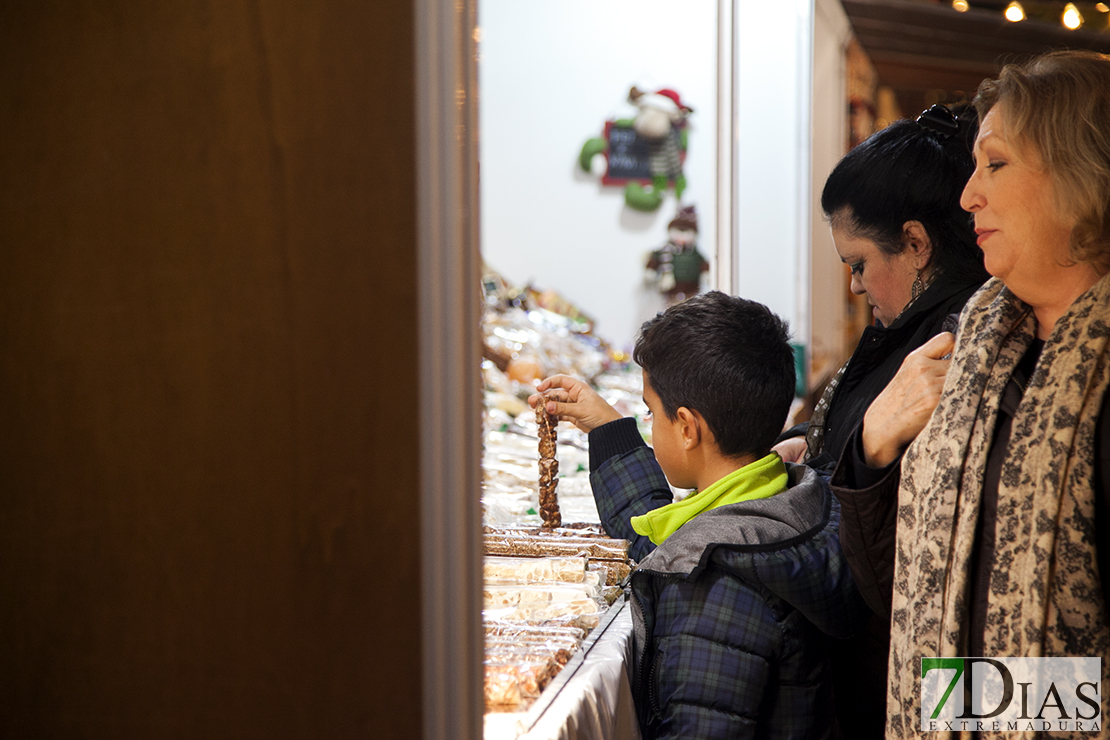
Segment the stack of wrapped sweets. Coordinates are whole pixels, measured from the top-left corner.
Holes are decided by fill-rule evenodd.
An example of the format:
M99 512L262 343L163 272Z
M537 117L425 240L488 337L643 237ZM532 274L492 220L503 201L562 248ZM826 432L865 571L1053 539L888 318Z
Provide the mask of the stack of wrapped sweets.
M523 712L573 656L590 630L597 626L602 615L622 593L621 583L631 571L627 541L608 538L596 527L582 526L569 528L487 527L485 533L483 612L486 640L484 671L486 711L494 712Z

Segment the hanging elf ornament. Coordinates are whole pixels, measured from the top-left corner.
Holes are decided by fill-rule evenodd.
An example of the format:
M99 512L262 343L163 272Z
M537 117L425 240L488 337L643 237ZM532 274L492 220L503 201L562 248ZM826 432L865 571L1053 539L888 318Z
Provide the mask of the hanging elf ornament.
M687 119L694 109L683 103L677 91L665 88L650 93L632 86L627 100L638 109L634 118L605 121L604 136L587 140L579 154L579 163L584 172L592 171L595 156L605 154L606 164L601 180L603 185L625 185L625 203L636 210L653 211L659 207L669 186L673 186L676 198L680 200L687 183L682 171L687 145Z
M646 264L648 281L656 286L666 297L669 304L677 303L700 292L701 274L709 270L709 263L697 249L696 243L698 230L695 206L689 206L680 210L668 225L668 240L666 244L651 253Z

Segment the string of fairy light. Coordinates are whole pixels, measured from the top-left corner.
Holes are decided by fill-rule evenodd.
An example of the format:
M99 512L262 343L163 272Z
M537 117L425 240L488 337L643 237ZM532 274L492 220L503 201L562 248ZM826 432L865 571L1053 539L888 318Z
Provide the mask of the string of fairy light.
M1087 16L1076 3L1068 2L1061 8L1061 3L1029 2L1022 3L1017 0L1012 0L1003 11L1003 15L1008 21L1016 23L1032 18L1048 21L1058 20L1066 29L1075 30L1087 24L1089 28L1106 29L1110 24L1110 7L1106 3L1084 4ZM959 12L967 12L972 6L968 0L952 0L952 7Z

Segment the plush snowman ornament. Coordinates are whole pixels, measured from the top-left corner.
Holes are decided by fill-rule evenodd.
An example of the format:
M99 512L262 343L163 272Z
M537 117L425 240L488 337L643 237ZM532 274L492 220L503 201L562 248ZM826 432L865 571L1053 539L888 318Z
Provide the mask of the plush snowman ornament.
M655 210L661 204L665 190L670 182L674 182L676 199L681 199L686 183L682 170L682 154L681 129L693 109L683 104L677 92L663 87L652 94L632 86L628 100L638 109L632 125L637 134L648 143L652 183L648 187L633 181L626 186L625 200L630 207L646 211Z
M667 298L668 304L676 303L700 292L701 275L709 269L709 263L697 249L697 215L694 205L681 209L668 226L668 240L666 244L651 253L646 264L648 280Z

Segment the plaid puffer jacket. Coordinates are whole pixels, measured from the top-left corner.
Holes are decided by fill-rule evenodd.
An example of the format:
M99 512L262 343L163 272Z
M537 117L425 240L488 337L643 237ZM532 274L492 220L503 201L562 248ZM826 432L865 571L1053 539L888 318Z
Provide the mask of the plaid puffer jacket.
M788 465L789 488L771 498L724 506L699 514L657 548L632 530L628 518L669 502L671 493L649 447L641 445L596 465L591 481L603 524L612 536L631 538L642 559L632 577L636 657L631 681L644 738L838 738L822 634L847 638L860 623L866 610L854 584L838 542L839 507L824 480L807 467Z

